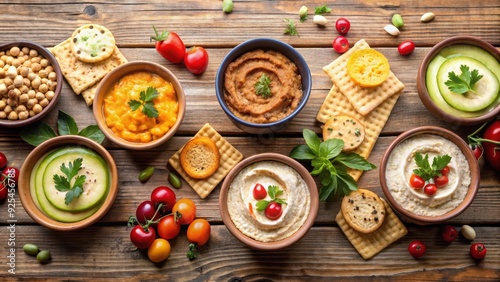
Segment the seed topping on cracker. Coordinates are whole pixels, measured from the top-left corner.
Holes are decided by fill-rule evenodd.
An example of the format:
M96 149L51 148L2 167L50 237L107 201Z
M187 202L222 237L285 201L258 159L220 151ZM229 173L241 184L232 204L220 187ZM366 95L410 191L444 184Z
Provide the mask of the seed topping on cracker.
M339 115L331 118L327 121L323 127L322 134L323 132L323 139L326 140L334 138L341 139L344 141L343 151L351 151L355 149L360 146L363 141L365 137L365 129L362 123L354 117L346 115Z
M344 197L341 206L341 210L344 217L348 224L355 230L365 234L370 233L378 229L382 224L385 218L385 213L386 213L384 204L377 194L369 190L363 189L359 189L356 191L352 191L349 195Z

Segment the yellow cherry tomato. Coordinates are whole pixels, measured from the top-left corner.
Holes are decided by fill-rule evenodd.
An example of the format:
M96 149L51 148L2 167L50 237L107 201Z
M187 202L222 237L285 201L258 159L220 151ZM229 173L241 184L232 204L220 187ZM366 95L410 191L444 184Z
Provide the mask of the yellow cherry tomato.
M171 251L171 247L169 242L166 240L162 238L158 238L153 241L153 242L148 249L148 255L149 259L153 262L158 263L163 261L169 257Z

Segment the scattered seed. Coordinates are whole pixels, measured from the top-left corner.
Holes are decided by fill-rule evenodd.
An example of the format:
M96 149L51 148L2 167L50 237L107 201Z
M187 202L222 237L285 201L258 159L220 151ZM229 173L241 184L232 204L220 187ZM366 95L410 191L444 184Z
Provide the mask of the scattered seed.
M394 14L392 18L392 23L395 27L400 28L404 26L404 22L402 16L399 14Z
M37 255L39 253L39 249L37 245L31 244L25 244L23 247L24 252L25 252L30 255Z
M234 4L233 6L233 1L231 0L223 0L222 7L223 12L228 13L232 12L233 8Z
M39 252L36 257L37 261L42 264L46 263L51 257L51 255L49 251L47 250L43 250Z
M150 179L154 172L154 167L148 167L142 171L139 175L138 177L139 181L144 182L148 181Z
M392 25L386 25L384 28L385 31L389 34L393 36L398 36L400 33L399 29L396 26Z
M179 177L175 174L171 172L170 172L168 176L168 180L169 182L173 187L177 189L181 188L182 184L182 183Z
M461 228L461 232L464 237L469 240L474 240L476 236L476 232L475 231L471 226L467 225L463 225Z
M318 25L326 26L328 22L328 21L325 16L319 15L314 15L313 20L314 23Z
M435 17L435 14L431 12L430 12L423 14L420 20L422 21L420 22L428 22L432 21Z

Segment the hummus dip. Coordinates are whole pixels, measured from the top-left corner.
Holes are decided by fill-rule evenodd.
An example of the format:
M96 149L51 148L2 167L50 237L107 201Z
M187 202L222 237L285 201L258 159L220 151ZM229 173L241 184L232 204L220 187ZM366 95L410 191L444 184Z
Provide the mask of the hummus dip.
M287 238L296 232L304 223L309 215L310 207L310 197L309 190L304 180L299 173L289 166L280 162L274 161L261 161L248 166L239 172L230 185L228 192L228 209L230 217L237 228L245 235L258 241L267 242L278 241ZM274 220L268 219L263 211L259 212L256 208L257 199L256 201L253 196L253 189L258 182L267 189L269 185L275 185L285 192L278 197L288 203L282 205L283 213L278 219ZM270 200L269 194L264 200Z
M291 114L297 107L303 95L302 88L301 76L297 67L293 62L281 53L274 51L255 50L244 54L233 62L228 65L225 74L225 93L224 98L231 112L238 117L246 121L254 123L268 123L280 120ZM255 86L262 74L268 76L271 82L269 85L271 94L270 97L264 97L256 93Z
M408 138L395 147L388 159L386 171L386 179L387 185L394 199L405 209L417 215L424 216L440 216L456 208L464 199L467 193L471 180L470 169L465 156L457 145L445 138L434 134L422 134ZM422 189L415 189L411 187L409 181L414 169L418 168L413 157L418 151L424 156L428 154L431 165L433 158L439 155L447 155L451 156L451 160L449 164L450 171L448 175L449 182L445 187L438 188L437 193L431 196L426 195Z

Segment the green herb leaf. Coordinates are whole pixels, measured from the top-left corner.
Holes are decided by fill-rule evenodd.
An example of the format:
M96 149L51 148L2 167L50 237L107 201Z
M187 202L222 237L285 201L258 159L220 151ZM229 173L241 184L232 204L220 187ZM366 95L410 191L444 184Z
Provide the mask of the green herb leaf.
M474 86L484 75L479 75L477 68L470 73L468 65L461 65L460 67L461 73L458 77L453 71L448 73L448 79L445 83L449 90L455 93L462 94L470 91L475 93Z
M279 186L273 185L269 185L267 191L268 194L271 199L270 201L266 200L260 200L256 203L256 207L257 211L264 211L268 206L270 204L273 202L281 204L288 204L283 199L277 198L285 192L278 187Z
M315 158L316 156L310 148L306 145L298 145L291 150L290 156L294 156L292 157L299 160L311 160Z
M85 128L81 130L78 134L79 135L90 139L100 144L104 141L105 137L105 136L102 131L101 131L97 125L90 125Z
M323 14L324 13L328 13L332 11L332 9L328 7L326 6L328 5L323 5L321 6L316 6L315 9L314 13L317 15Z
M272 96L270 87L271 80L269 76L263 73L260 77L259 80L254 85L256 93L256 94L261 96L264 98L268 98Z
M77 186L72 189L66 192L65 199L65 204L68 205L74 200L80 196L83 192L83 188L79 186Z
M375 165L367 161L366 159L359 155L351 152L352 153L344 153L336 158L336 161L348 167L353 169L364 170L369 170L374 169L377 167Z
M58 119L57 124L59 135L77 135L78 133L78 127L73 117L72 117L68 114L60 110L59 109L58 115Z
M293 20L289 19L284 19L284 21L287 25L287 26L284 32L285 35L290 35L295 36L293 35L299 36L298 32L297 32L295 24Z
M257 211L264 211L270 203L270 201L264 200L259 200L256 204Z
M41 121L39 121L33 124L23 127L20 131L20 136L22 140L33 146L37 146L40 144L53 137L56 137L57 135L53 129L46 123Z
M140 106L143 106L142 111L144 114L150 118L157 118L159 114L158 113L154 106L153 100L158 97L159 94L156 88L152 87L148 87L145 91L141 91L140 94L140 100L132 100L128 102L128 103L132 110L133 111L137 110Z
M68 205L83 193L83 184L85 183L86 177L85 175L80 175L76 177L72 185L71 184L73 177L75 177L82 168L83 158L76 158L73 162L69 162L67 166L64 162L60 167L61 172L65 175L62 176L57 174L53 175L53 179L55 184L55 188L59 191L66 192L65 199L65 204Z
M424 157L419 151L414 156L415 163L419 167L412 172L421 177L426 181L427 181L437 176L441 175L440 170L444 169L448 164L451 160L451 156L447 155L440 155L433 158L432 165L429 162L429 157L426 153Z

